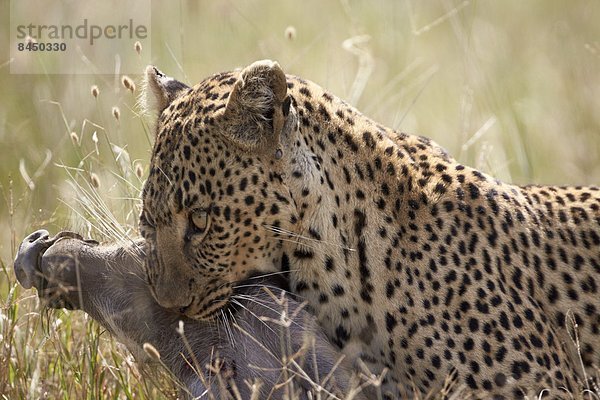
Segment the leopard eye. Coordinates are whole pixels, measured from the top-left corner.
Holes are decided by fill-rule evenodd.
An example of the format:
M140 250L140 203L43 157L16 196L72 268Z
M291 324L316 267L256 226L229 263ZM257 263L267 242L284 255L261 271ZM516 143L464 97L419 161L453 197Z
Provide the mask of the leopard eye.
M193 229L193 234L200 234L206 232L209 226L209 216L207 210L203 209L199 209L193 211L190 216L190 222Z

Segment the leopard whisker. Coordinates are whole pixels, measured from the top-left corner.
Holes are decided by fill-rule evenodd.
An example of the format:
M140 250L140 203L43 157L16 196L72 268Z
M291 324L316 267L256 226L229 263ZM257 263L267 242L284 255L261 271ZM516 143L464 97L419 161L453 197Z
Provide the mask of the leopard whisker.
M323 243L329 245L334 246L350 251L356 251L356 249L341 245L337 243L330 242L322 239L317 239L305 236L285 229L280 227L272 226L274 225L263 224L262 227L270 231L278 234L285 235L292 238L302 239L302 240L311 242L316 243ZM303 245L307 245L306 243L302 243ZM296 242L300 244L297 240Z
M239 325L233 312L228 307L227 311L229 314L231 318L231 320L230 329L232 329L234 327Z
M261 306L277 314L281 314L281 310L278 310L263 303L259 300L247 295L235 295L236 299L244 300L245 301L249 301ZM293 324L299 327L301 327L296 321L292 321Z
M319 250L319 248L315 245L308 244L306 243L302 243L298 240L286 239L286 238L271 236L270 235L269 239L279 240L285 242L293 243L295 244L304 246L313 250Z
M237 305L241 308L245 310L251 315L255 318L274 334L276 334L276 333L271 326L270 326L263 320L257 315L253 312L247 307L237 300L233 298L231 299L232 303L233 303Z
M287 273L298 271L294 269L295 270L279 271L271 272L258 275L254 275L247 278L236 280L232 282L231 283L233 290L241 286L236 286L237 283L247 283L248 281L260 279L273 276L280 275L289 274ZM263 285L257 284L257 286L265 286Z
M234 336L227 316L224 312L222 308L219 313L222 317L223 324L225 328L227 336L231 345L235 346L235 341Z
M291 269L293 270L271 272L259 275L251 276L251 277L236 281L234 282L241 282L263 278L277 275L281 275L288 274L288 273L298 271L298 269Z
M297 294L292 292L273 285L269 285L263 284L257 283L259 284L255 284L239 285L234 287L234 289L243 288L267 288L275 290L281 291L292 296L299 297L297 298L303 299L303 297Z

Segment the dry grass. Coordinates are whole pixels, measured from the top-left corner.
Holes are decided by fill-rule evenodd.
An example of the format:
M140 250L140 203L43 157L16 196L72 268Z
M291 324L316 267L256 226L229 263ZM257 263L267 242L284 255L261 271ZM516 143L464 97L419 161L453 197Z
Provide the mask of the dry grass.
M600 182L600 23L600 3L591 1L430 1L340 1L276 2L266 0L243 2L154 2L152 58L163 70L190 84L211 73L243 65L260 58L277 59L286 71L314 80L386 125L432 137L462 161L510 181L521 183L587 184ZM19 242L30 231L43 227L55 232L67 227L96 238L121 238L135 233L141 183L148 164L151 129L135 108L137 89L125 87L121 77L104 76L8 75L8 59L0 59L0 278L0 398L106 398L176 398L176 385L167 378L140 379L141 373L125 349L82 313L61 311L49 314L41 313L36 295L17 286L11 264ZM0 3L0 15L8 16L8 2ZM6 29L1 29L0 36L8 43ZM584 391L585 399L598 397ZM97 97L90 93L96 85Z

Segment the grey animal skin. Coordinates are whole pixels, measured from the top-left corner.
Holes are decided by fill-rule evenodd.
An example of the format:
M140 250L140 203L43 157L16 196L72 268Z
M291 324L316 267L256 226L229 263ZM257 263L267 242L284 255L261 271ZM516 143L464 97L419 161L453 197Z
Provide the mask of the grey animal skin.
M282 398L291 386L295 392L293 398L308 398L309 391L315 399L316 387L310 381L323 385L320 398L327 398L329 393L343 399L357 385L344 361L338 362L341 354L327 339L310 313L305 310L297 299L285 294L286 281L277 275L240 282L235 298L237 303L223 312L230 324L226 327L225 318L212 321L191 320L173 310L163 308L155 301L145 280L143 239L121 246L104 246L72 232L62 232L51 238L46 230L31 233L21 244L14 265L17 280L26 288L35 287L40 297L49 307L58 308L81 309L116 336L141 361L150 361L152 351L143 351L144 344L149 343L160 353L160 360L194 397L202 396L208 389L217 398L231 398L236 389L242 399L250 399L253 389L249 383L261 380L259 398ZM280 385L286 380L281 360L299 353L287 367L288 376L294 376L293 385ZM201 366L201 377L190 365ZM333 369L332 377L323 383L325 378ZM219 378L215 378L214 370L220 370ZM359 392L353 399L365 398ZM187 343L182 339L181 326Z

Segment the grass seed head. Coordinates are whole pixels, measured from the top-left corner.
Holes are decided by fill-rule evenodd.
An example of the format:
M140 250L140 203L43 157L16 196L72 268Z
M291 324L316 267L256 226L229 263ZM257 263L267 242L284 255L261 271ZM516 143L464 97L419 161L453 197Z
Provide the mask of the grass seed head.
M159 351L151 344L147 342L143 344L143 349L153 360L158 361L159 361L161 357Z
M120 119L120 109L116 106L115 105L112 109L112 113L114 117L117 121Z
M296 39L297 33L296 28L293 26L288 26L285 30L285 38L291 41Z
M139 162L135 164L135 173L138 178L141 179L144 173L143 167L142 166Z
M70 137L72 142L74 145L78 145L79 143L79 137L76 132L75 133L74 131L70 133Z
M136 90L136 86L133 80L127 76L125 74L122 78L122 82L121 80L123 86L132 93Z
M96 173L91 173L90 176L90 182L93 188L98 189L100 186L100 182L99 178Z
M90 91L91 89L91 93L94 98L97 98L100 92L98 86L96 85L92 85Z
M142 50L142 46L140 42L138 41L137 40L134 44L134 48L136 52L137 52L139 56L140 55Z

